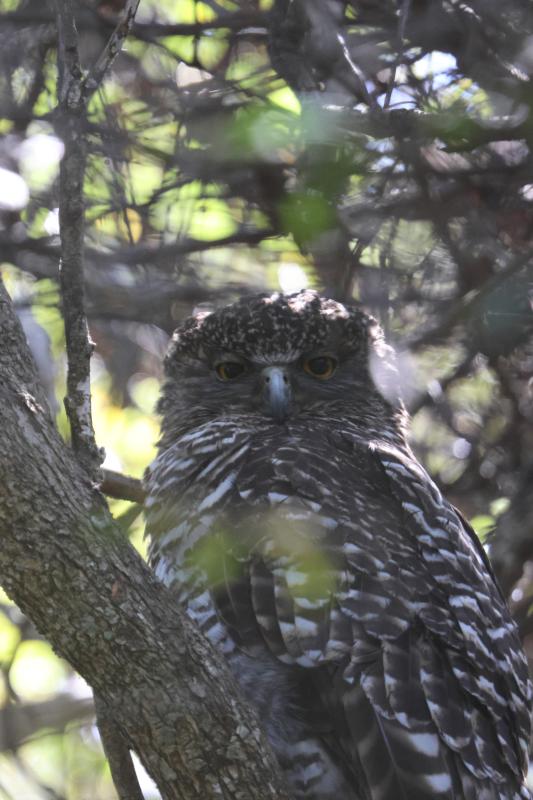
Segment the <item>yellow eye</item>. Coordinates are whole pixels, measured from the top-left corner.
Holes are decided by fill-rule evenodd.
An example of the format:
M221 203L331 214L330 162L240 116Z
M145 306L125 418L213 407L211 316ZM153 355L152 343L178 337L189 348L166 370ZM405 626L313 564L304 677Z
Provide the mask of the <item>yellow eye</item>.
M323 380L329 379L335 371L337 366L337 361L333 358L329 356L320 356L318 357L306 359L303 364L304 371L314 377Z
M215 369L217 375L220 380L225 381L233 380L241 375L245 369L244 365L238 362L229 362L223 362L217 365Z

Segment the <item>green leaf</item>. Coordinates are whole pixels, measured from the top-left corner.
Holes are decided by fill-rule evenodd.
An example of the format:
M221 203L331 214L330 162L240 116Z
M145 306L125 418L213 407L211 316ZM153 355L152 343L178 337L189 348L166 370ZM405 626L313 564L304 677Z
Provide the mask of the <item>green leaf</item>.
M478 515L470 519L470 523L481 540L485 540L488 535L493 529L495 525L495 520L493 516L487 515Z

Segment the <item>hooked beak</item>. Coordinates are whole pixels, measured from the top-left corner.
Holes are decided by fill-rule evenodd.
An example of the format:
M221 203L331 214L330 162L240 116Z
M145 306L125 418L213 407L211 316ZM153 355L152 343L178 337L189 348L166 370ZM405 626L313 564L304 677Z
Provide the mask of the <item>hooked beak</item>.
M289 377L285 368L276 366L264 368L261 373L264 387L264 392L263 394L268 414L273 417L275 421L280 423L286 420L289 414L291 398L291 390Z

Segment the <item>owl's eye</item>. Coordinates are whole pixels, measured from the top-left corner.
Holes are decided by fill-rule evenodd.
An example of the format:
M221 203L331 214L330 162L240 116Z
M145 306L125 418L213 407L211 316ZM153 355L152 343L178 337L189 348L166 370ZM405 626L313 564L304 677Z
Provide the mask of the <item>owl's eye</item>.
M223 381L227 381L232 380L238 377L243 373L245 369L244 365L238 362L227 361L219 363L215 368L218 378Z
M318 357L306 359L303 364L304 371L314 377L324 380L329 379L335 371L337 366L337 361L333 358L329 356L320 356Z

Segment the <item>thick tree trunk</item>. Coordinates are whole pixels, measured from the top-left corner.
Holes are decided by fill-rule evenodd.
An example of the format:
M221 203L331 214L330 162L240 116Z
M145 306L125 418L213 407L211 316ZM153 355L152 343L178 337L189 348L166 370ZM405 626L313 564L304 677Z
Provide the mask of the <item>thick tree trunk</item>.
M0 531L0 583L62 657L67 658L106 703L130 747L136 751L164 797L184 800L218 798L253 799L285 798L275 761L252 712L241 700L226 665L188 619L178 611L171 595L157 580L113 523L104 500L58 435L52 421L20 326L0 281Z

